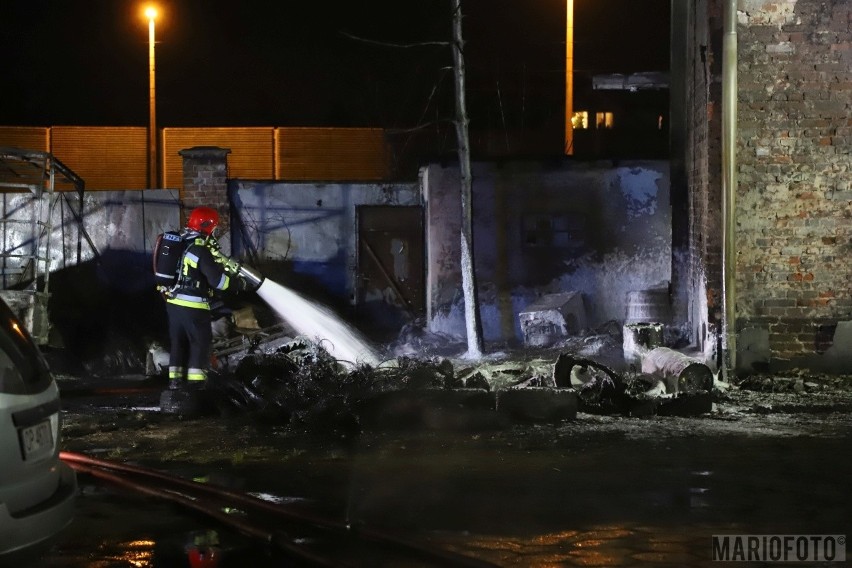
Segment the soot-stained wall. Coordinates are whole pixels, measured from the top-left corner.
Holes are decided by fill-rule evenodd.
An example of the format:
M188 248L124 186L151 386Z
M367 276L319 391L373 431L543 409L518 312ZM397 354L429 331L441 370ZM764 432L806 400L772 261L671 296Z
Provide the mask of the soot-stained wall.
M255 264L267 276L338 308L353 305L356 293L357 229L357 207L375 205L421 206L420 188L417 183L300 183L233 180L229 186L232 213L237 217L232 222L233 254Z
M671 271L671 224L668 163L663 161L586 162L521 162L473 165L474 252L484 335L486 340L505 340L521 338L518 313L542 295L556 292L581 291L590 328L625 317L628 292L668 285ZM435 165L426 166L422 173L427 222L427 315L430 331L464 337L465 329L459 257L461 212L458 168Z
M51 210L51 228L46 254L50 261L47 289L49 293L48 312L51 330L49 345L64 348L92 370L140 371L144 369L144 349L148 341L165 341L165 306L154 287L151 253L157 235L163 231L180 227L180 211L177 191L165 190L140 191L103 191L87 193L83 197L82 232L78 223L79 203L76 198L67 200L59 193L43 198L56 200ZM29 193L4 195L4 203L11 218L32 219L39 204ZM27 247L28 233L10 232L5 235L7 248Z
M29 193L3 193L2 200L6 219L19 221L26 230L11 230L4 235L6 248L12 250L17 247L28 248L33 233L28 223L37 217L38 207L51 208L50 223L52 227L49 239L42 238L42 247L49 241L49 247L46 251L51 273L76 264L91 260L109 250L121 250L138 252L151 251L158 234L165 230L181 227L178 190L135 190L131 191L104 191L85 193L83 197L82 214L83 233L79 229L77 217L81 210L76 195L67 200L59 191L52 196L45 195L41 203Z

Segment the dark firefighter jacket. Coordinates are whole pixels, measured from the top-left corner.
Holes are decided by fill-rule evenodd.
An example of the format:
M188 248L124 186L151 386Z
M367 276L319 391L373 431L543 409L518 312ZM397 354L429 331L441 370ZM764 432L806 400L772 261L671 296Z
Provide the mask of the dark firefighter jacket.
M231 260L219 253L216 247L196 233L191 233L184 237L193 240L187 247L181 262L180 273L177 285L167 296L166 301L171 304L193 308L209 310L209 301L213 294L213 290L225 291L229 288L232 280L226 268L226 263Z

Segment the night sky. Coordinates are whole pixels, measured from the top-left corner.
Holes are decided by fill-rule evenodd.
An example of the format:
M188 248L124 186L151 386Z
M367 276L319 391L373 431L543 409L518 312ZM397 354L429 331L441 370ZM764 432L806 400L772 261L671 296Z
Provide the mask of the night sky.
M451 35L450 0L279 1L163 0L156 30L157 110L159 126L374 126L400 129L451 116L453 85L450 48L410 44L448 40ZM0 125L81 125L146 126L148 119L148 27L139 0L21 0L4 4L0 32L3 86ZM554 120L562 111L564 92L565 0L462 0L468 81L468 105L474 121L532 125L537 120ZM575 0L575 66L578 80L602 72L665 71L668 67L668 0ZM379 43L410 45L398 49Z

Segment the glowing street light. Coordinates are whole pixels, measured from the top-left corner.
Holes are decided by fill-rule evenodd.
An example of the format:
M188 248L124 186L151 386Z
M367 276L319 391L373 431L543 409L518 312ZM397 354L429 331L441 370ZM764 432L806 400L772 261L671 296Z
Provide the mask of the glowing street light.
M566 0L566 58L565 79L566 83L565 94L565 130L564 153L567 155L574 155L574 126L573 122L574 112L573 104L574 92L574 0Z
M148 19L149 37L149 96L148 159L149 172L148 177L148 184L149 188L158 188L157 171L157 147L156 124L156 98L155 75L155 20L158 14L156 7L150 5L145 8L144 15Z

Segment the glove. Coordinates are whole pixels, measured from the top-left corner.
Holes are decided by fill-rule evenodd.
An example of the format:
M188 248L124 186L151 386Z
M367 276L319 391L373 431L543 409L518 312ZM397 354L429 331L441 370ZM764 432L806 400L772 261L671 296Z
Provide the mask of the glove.
M234 274L238 274L240 269L240 263L235 260L226 257L225 265L226 269Z
M250 287L249 283L245 278L237 276L235 280L236 280L236 291L239 292L249 291Z

